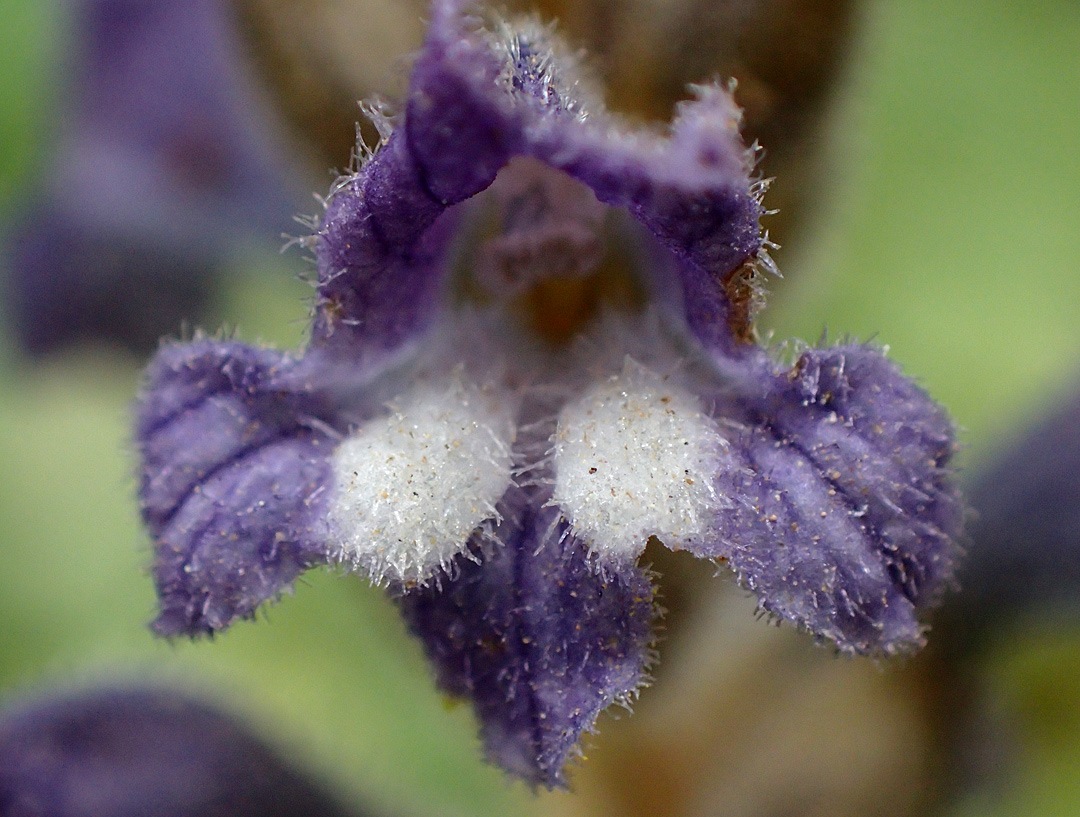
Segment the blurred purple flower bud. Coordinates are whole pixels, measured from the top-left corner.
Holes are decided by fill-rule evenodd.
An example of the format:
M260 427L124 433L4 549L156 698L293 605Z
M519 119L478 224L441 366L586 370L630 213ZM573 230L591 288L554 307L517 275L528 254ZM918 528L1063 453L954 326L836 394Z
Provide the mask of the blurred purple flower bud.
M949 649L956 654L984 646L986 638L1000 632L1003 624L1029 616L1074 616L1080 606L1080 399L1080 393L1074 390L1027 428L974 475L967 493L974 513L969 532L968 555L958 578L964 590L941 611L940 624L948 630Z
M422 639L446 690L473 698L490 759L533 783L560 786L566 762L603 707L632 696L646 676L651 641L652 583L637 562L649 540L729 563L766 612L799 625L847 653L892 654L923 643L918 611L935 601L952 577L961 512L947 469L955 446L948 416L876 349L857 345L804 349L787 368L756 342L752 320L760 298L757 267L771 267L758 224L762 187L738 135L739 113L723 88L704 88L679 110L668 136L626 131L563 72L573 69L547 30L534 23L479 32L458 1L438 0L400 119L375 118L386 134L381 148L335 185L311 243L319 266L318 294L310 344L300 357L208 340L165 348L150 366L139 410L143 513L156 542L155 576L163 608L154 629L165 636L217 632L287 589L300 571L319 563L340 563L394 589L411 628Z
M344 809L331 794L296 770L237 721L211 707L171 691L133 686L84 691L62 696L52 695L20 704L0 713L0 812L7 817L301 817L311 815L342 816L355 813Z
M71 5L71 50L66 67L67 84L49 161L49 174L38 201L15 227L11 238L8 309L18 338L27 351L41 353L74 340L100 336L138 349L152 348L162 333L176 330L182 320L203 311L213 291L215 271L243 236L277 236L289 228L298 198L291 192L286 160L271 136L267 107L258 99L252 79L244 74L225 5L219 0L81 0Z

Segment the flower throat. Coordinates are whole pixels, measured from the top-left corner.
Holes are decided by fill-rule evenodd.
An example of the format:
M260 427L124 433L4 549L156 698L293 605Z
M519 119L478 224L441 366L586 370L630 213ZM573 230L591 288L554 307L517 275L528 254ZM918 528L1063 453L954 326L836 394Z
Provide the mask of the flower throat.
M467 258L461 258L455 266L452 289L455 302L502 306L521 325L529 329L549 346L563 346L579 336L602 311L636 313L645 310L646 296L631 259L613 238L612 210L598 201L585 185L535 160L518 157L501 170L472 213L466 245L474 248Z

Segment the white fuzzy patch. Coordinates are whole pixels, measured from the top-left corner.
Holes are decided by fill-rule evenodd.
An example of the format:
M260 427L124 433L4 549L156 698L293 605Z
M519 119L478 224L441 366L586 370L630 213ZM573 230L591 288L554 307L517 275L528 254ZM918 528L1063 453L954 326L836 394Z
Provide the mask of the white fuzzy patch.
M621 372L596 385L567 405L560 412L554 447L555 486L553 499L568 517L576 532L603 561L619 564L634 560L643 551L650 536L656 536L670 548L684 547L704 536L721 502L712 484L726 442L714 420L705 414L696 396L675 383L641 366L628 357Z
M339 558L368 573L375 582L425 582L465 547L469 536L483 520L496 516L495 505L511 482L514 408L488 391L455 378L449 385L420 384L394 401L389 415L369 420L339 444L333 456L336 487L330 517L340 546Z

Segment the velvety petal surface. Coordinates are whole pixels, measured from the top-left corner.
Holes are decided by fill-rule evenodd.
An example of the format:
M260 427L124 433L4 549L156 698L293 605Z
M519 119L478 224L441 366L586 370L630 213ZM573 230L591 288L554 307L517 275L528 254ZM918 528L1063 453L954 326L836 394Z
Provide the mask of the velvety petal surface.
M308 394L284 391L275 381L295 364L285 355L240 344L202 340L188 345L164 347L150 367L138 411L137 435L142 459L140 494L143 516L155 540L154 574L162 610L153 628L162 635L212 633L227 627L234 619L251 616L259 604L282 593L301 571L326 560L325 493L329 478L327 425L320 417L328 412Z
M733 502L718 515L719 541L702 549L700 554L727 558L743 583L758 594L763 610L797 623L851 653L891 653L922 644L922 631L915 612L934 603L953 575L959 550L955 543L962 523L962 505L950 479L949 464L955 449L953 428L945 412L876 348L850 345L804 350L791 369L775 374L764 396L755 399L746 424L732 439L731 454L736 466L724 470L717 488Z
M403 614L437 668L439 683L448 693L471 699L479 719L487 754L492 761L528 781L549 787L565 785L564 764L579 753L581 733L592 728L600 712L613 702L629 700L644 680L650 652L653 611L651 581L636 567L613 576L602 576L588 563L585 545L568 533L559 511L522 492L503 500L504 520L492 534L498 545L474 540L474 553L459 558L454 577L438 585L410 590L399 599Z
M725 328L732 311L727 285L733 273L756 259L761 248L759 188L751 181L752 162L738 134L739 114L726 91L716 88L702 89L698 99L683 106L668 136L624 130L598 107L594 111L574 97L577 84L563 76L546 31L539 26L491 37L478 33L463 9L471 4L442 0L435 3L427 42L414 67L404 116L381 149L353 176L339 181L314 244L319 264L320 302L314 335L316 343L336 346L369 342L391 349L431 315L446 265L438 263L447 246L447 230L431 229L448 209L490 186L499 170L514 156L530 156L585 183L602 203L628 210L675 260L693 304L684 306L693 332L726 354L740 354L739 344Z

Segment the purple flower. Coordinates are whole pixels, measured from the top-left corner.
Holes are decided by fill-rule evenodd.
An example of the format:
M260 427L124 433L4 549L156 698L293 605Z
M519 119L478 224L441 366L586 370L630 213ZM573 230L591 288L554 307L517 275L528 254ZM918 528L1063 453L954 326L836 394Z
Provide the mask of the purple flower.
M274 239L290 226L295 199L271 132L269 111L263 110L238 58L240 52L222 0L78 0L69 5L72 40L66 71L67 79L49 158L50 171L36 201L11 235L7 305L19 341L28 352L40 353L79 339L104 338L139 349L153 348L162 332L175 330L182 320L206 310L218 268L240 239L260 233Z
M949 654L966 657L998 638L1009 622L1040 618L1067 622L1080 608L1080 393L1075 382L1056 404L1036 417L971 477L966 494L975 515L968 529L968 553L959 576L964 592L949 600L937 620L947 631Z
M7 817L235 817L304 817L316 815L361 817L361 813L345 809L333 795L295 769L236 720L210 706L176 692L134 685L46 695L0 710L0 812Z
M724 88L701 88L679 111L668 135L627 131L591 100L548 30L534 23L483 31L455 0L438 0L401 117L375 117L385 132L382 147L334 187L313 238L320 279L310 342L300 356L207 339L164 348L151 365L139 407L143 515L157 541L154 573L162 605L154 630L165 636L216 633L282 593L302 571L319 564L342 564L394 589L409 626L423 641L445 690L473 699L490 759L533 783L559 786L581 734L611 702L628 700L645 679L652 639L651 577L636 562L650 539L728 564L769 615L794 622L847 653L890 654L920 646L924 632L916 617L951 581L962 508L948 475L954 435L947 415L876 349L861 344L798 349L788 366L755 341L752 319L760 297L757 268L770 266L759 226L761 189L738 133L739 116Z

